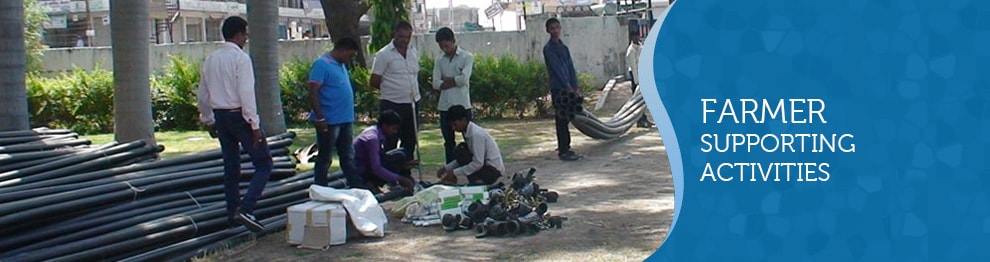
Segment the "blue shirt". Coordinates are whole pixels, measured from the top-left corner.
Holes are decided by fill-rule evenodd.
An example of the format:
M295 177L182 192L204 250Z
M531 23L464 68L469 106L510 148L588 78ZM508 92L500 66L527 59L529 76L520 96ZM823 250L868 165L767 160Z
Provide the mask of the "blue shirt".
M328 54L324 54L314 61L310 72L309 83L317 83L321 85L319 92L319 102L322 113L328 124L342 124L355 122L354 97L354 93L353 89L347 68L342 64L337 61ZM311 113L310 121L315 121L315 114Z
M575 89L578 88L578 83L577 74L568 47L561 42L557 43L551 39L543 48L543 54L550 78L549 86L551 90Z

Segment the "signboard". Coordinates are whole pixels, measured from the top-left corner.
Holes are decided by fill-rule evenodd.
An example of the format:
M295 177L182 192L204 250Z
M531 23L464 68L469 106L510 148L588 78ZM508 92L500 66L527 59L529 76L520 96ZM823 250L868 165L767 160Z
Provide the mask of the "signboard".
M43 0L38 2L46 13L57 12L66 12L70 9L71 0Z
M65 15L50 15L48 19L44 22L43 27L46 29L63 29L67 28L67 16Z
M497 15L501 14L504 11L500 3L495 3L485 9L484 11L488 19L492 19Z
M541 2L530 2L526 1L528 2L523 2L523 5L519 5L517 12L521 14L524 13L528 15L542 14L543 12L543 3ZM523 8L525 8L525 12L524 12Z

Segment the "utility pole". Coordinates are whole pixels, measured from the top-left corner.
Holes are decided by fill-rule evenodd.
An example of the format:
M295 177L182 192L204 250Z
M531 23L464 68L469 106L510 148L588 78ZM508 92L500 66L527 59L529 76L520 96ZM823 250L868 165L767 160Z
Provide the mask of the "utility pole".
M85 46L92 46L92 36L90 36L90 32L92 29L92 21L90 5L90 0L84 0L85 4L86 14L86 28L84 34L86 40L85 41Z
M523 0L522 3L522 13L523 11L521 26L517 27L517 30L522 30L522 26L525 26L527 19L526 20L527 12L527 6L528 2L527 0Z

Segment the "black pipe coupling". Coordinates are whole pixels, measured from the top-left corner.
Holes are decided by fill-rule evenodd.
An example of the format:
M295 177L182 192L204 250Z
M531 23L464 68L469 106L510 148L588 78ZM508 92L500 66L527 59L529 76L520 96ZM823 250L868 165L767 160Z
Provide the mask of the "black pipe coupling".
M551 191L547 191L549 192L543 192L543 196L548 203L555 203L558 201L559 195L557 192Z
M488 208L488 217L495 220L500 221L505 220L507 216L507 213L501 206L497 205L493 205Z
M441 221L442 228L446 231L450 232L458 229L461 218L461 215L446 214L442 216Z
M474 223L478 223L483 222L488 215L488 206L483 204L477 201L468 206L467 212L467 216L471 218Z

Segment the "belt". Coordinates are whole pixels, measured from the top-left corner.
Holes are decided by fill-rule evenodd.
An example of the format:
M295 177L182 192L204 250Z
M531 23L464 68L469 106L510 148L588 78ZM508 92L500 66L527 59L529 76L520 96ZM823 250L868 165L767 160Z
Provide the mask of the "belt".
M233 109L213 109L214 112L226 112L230 113L235 112L240 112L241 110L241 108L235 108Z

